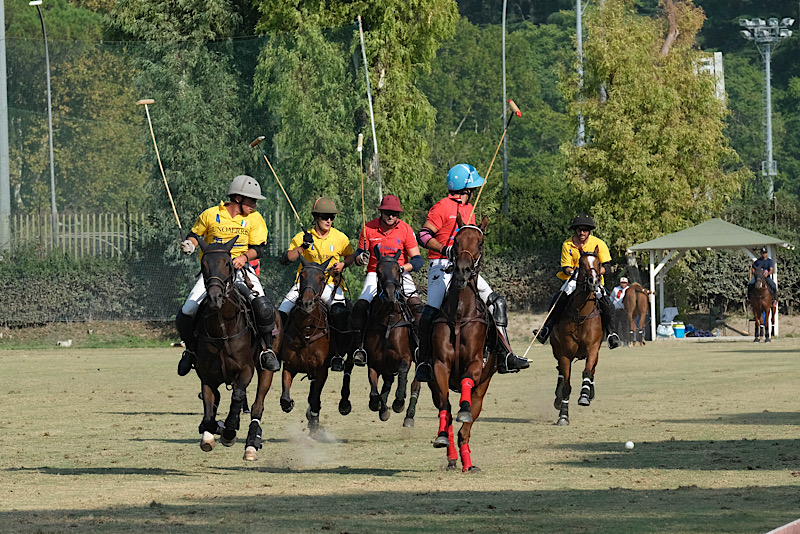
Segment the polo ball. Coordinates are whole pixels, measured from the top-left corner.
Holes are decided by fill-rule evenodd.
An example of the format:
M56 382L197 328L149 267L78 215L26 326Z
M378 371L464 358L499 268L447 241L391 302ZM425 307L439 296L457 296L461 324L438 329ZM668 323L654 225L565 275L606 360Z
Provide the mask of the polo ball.
M627 441L625 444L625 448L629 450L633 449L635 445L634 444L632 441Z

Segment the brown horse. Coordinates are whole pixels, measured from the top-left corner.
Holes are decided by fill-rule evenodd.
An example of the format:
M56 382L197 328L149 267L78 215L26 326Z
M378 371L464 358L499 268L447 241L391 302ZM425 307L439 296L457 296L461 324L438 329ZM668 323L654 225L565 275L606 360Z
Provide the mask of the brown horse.
M557 424L561 426L569 424L569 400L571 391L570 376L572 361L576 359L585 359L586 363L583 373L583 380L578 405L589 406L594 396L594 377L603 336L602 322L596 292L601 283L598 249L593 252L581 254L576 281L576 289L568 298L563 316L556 322L550 340L554 357L557 361L558 377L554 406L560 412Z
M397 261L403 250L399 250L393 255L382 255L377 244L374 251L377 261L376 272L378 283L378 293L371 303L369 321L366 326L364 336L364 347L367 353L368 375L370 386L369 410L378 411L381 421L389 420L390 412L387 403L394 380L394 374L399 378L392 410L398 414L404 409L408 380L408 374L413 358L413 352L416 344L413 326L414 319L403 292L402 269ZM412 381L411 398L403 426L413 428L415 411L421 385L418 381ZM378 379L383 378L383 385L379 394L378 389Z
M629 321L630 329L630 343L634 344L638 341L641 345L645 345L645 335L644 331L646 323L646 319L648 308L648 296L651 292L638 283L634 283L629 285L623 298L623 304Z
M202 384L201 395L204 406L204 416L199 428L202 435L201 448L207 452L214 448L214 434L221 434L221 443L226 446L233 446L240 421L240 412L246 402L246 390L257 368L255 362L261 348L261 342L255 328L255 322L246 304L246 299L235 286L242 283L234 281L236 276L230 254L235 238L224 244L207 244L202 240L197 240L203 253L201 268L207 294L198 312L198 340L196 370ZM256 399L251 409L251 420L245 446L244 460L257 460L257 450L261 448L261 430L260 421L263 413L265 397L272 383L273 372L265 369L258 369L258 383ZM225 423L218 423L215 419L220 399L219 386L224 383L233 388L231 403ZM276 351L281 341L281 327L280 318L275 318L278 334L273 337L272 349Z
M322 298L328 273L327 269L331 259L321 264L309 261L299 256L303 268L299 275L299 296L296 304L289 317L284 333L284 342L281 346L281 359L283 363L281 407L286 414L294 408L294 402L290 394L291 385L296 374L305 373L311 381L306 416L310 433L313 437L320 428L319 417L321 406L321 393L327 379L333 347L328 319L328 309ZM350 358L345 364L345 381L342 391L342 399L339 404L339 410L342 415L350 414L351 406L349 399L349 379L353 364Z
M754 342L760 342L763 334L766 342L771 342L771 330L774 318L773 305L773 298L766 280L766 277L762 269L756 269L755 276L755 281L752 288L749 292L749 302L754 314L755 326L755 335Z
M480 226L465 225L459 213L457 217L458 230L454 242L454 258L452 279L439 315L434 322L432 330L433 379L429 383L435 405L439 411L439 433L433 444L435 448L447 447L448 469L455 469L460 451L463 472L476 472L481 470L472 464L469 443L472 425L481 412L483 400L492 377L496 370L496 356L493 351L486 351L487 343L491 348L496 343L494 328L488 328L490 320L487 307L479 295L477 284L479 268L483 254L484 232L489 220L484 216ZM458 453L454 442L451 410L449 389L460 393L459 411L455 421L464 423L458 433ZM487 341L487 329L491 334Z

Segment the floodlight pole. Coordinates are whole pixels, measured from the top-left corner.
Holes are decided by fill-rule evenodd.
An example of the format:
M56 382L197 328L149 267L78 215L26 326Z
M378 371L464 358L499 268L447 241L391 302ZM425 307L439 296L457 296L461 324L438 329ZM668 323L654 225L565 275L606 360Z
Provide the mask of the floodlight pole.
M4 0L0 0L0 253L10 248L11 235L10 228L10 177L9 154L8 113L6 60L6 46L4 8Z

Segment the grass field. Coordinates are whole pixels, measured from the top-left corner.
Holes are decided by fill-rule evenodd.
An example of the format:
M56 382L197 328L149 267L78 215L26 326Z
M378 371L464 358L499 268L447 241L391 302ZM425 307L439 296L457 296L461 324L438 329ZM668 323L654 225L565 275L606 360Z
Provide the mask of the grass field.
M415 429L402 428L401 413L384 423L368 407L366 371L355 370L352 414L342 418L336 408L342 375L332 375L323 397L322 423L330 440L310 440L304 422L308 381L294 383L295 411L285 415L278 406L279 388L269 391L263 426L265 443L257 463L244 463L242 442L204 454L198 446L201 411L196 376L176 377L179 349L104 349L0 350L0 472L3 480L0 504L0 532L142 531L197 532L199 528L253 532L765 532L800 517L800 415L797 384L800 340L783 338L773 343L671 341L601 352L597 376L597 397L590 407L572 406L570 427L554 427L557 414L552 405L556 374L549 347L535 346L528 356L535 360L531 369L516 375L494 377L483 413L473 429L473 460L484 472L474 475L445 470L444 451L432 448L438 418L424 389ZM627 439L637 443L633 451L623 448Z

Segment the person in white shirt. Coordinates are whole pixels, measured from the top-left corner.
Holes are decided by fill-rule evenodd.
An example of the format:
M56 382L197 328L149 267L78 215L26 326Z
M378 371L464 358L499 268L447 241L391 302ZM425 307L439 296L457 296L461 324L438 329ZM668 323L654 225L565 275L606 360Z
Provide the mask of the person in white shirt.
M623 299L626 291L628 287L628 279L625 277L620 277L620 284L613 289L611 293L612 301L616 309L624 309Z

